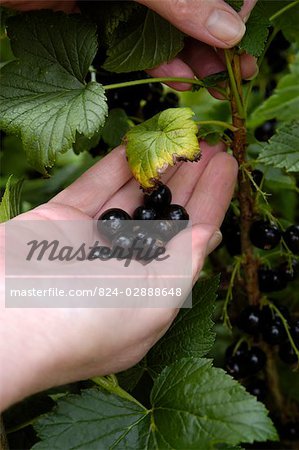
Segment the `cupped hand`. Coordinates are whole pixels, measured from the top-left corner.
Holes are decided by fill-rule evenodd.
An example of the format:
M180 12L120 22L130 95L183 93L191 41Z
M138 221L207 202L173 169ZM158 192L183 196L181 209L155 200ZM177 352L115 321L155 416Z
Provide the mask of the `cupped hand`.
M13 350L6 354L5 347L2 351L1 361L4 365L2 386L6 386L2 408L26 396L49 387L98 375L103 375L123 370L137 363L166 331L170 326L178 311L178 305L173 307L151 308L82 308L14 309L4 308L0 309L1 323L8 325L3 329L2 344L13 346ZM173 194L173 202L185 206L192 221L192 267L193 283L197 280L205 258L219 243L221 239L219 229L232 196L237 174L237 164L234 158L223 152L222 145L211 147L202 142L202 159L197 163L181 163L167 171L162 180L169 186ZM124 147L116 149L86 172L75 182L47 203L13 220L91 220L97 218L106 209L112 207L122 208L131 213L142 200L142 194L131 174L126 161Z
M166 19L189 37L182 52L173 60L158 67L148 70L149 75L156 77L179 77L192 78L196 76L200 78L225 70L225 61L223 49L232 47L240 41L246 31L245 24L257 0L244 0L244 4L239 14L223 0L137 0L142 4L153 10ZM21 10L28 10L46 8L68 12L78 12L75 1L43 0L39 1L17 0L2 0L2 4ZM241 67L243 78L248 79L256 75L258 70L255 58L244 53L241 57ZM182 91L190 89L191 85L184 83L169 83L170 87Z

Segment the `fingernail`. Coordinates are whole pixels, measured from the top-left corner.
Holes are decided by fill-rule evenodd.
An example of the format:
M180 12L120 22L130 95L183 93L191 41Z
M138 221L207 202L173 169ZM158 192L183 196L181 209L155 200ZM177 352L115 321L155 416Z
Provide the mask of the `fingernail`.
M259 68L260 67L256 66L256 69L253 75L250 77L245 78L246 81L249 81L254 79L259 73Z
M222 240L222 233L219 231L221 230L217 230L210 239L207 246L206 255L207 256L211 253L218 247Z
M209 17L207 22L206 27L211 35L229 45L234 44L240 41L245 32L246 28L243 22L239 17L232 14L223 10L215 9Z

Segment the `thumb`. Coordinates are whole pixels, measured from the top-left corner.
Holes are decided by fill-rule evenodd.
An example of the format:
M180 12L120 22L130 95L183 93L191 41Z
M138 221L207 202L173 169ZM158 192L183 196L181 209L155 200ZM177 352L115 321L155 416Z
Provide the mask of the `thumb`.
M177 264L187 266L188 264L187 258L191 258L188 252L188 242L192 239L191 246L192 272L192 277L193 285L197 280L200 272L204 264L205 258L218 247L222 240L222 235L220 231L216 226L207 224L198 224L184 230L171 240L167 246L167 250L173 259L173 268Z
M173 24L176 27L188 35L196 39L216 47L225 48L231 47L240 41L244 34L246 29L243 21L236 11L222 0L140 0L138 1L153 10Z

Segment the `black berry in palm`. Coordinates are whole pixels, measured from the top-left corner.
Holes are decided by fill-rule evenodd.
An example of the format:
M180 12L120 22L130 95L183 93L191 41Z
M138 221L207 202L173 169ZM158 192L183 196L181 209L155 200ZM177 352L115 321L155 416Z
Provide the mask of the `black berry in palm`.
M256 378L252 380L247 384L246 389L249 393L253 395L260 401L264 401L266 397L267 393L267 386L265 381L261 379L257 378Z
M289 227L288 227L284 233L283 236L284 240L288 247L294 254L299 255L299 225L293 225Z
M276 124L276 120L269 120L262 125L256 128L255 132L255 136L258 141L262 141L263 142L267 141L274 135L275 131Z
M269 250L275 248L279 243L281 238L281 234L279 229L276 225L264 220L260 220L255 222L251 225L250 232L250 239L253 245L261 249L265 250Z
M157 220L153 226L153 230L155 234L156 234L165 242L169 241L170 240L174 237L177 232L177 229L173 221L165 220Z
M92 248L88 256L88 259L91 260L99 259L103 260L110 259L111 257L111 253L112 253L110 248L105 246L98 246L93 248Z
M233 256L241 254L241 233L239 221L238 217L233 213L231 208L227 213L224 221L221 227L221 231L223 236L223 241L230 255Z
M296 353L294 349L289 341L287 341L280 345L279 350L279 356L281 360L287 364L291 364L289 365L295 364L298 360Z
M163 218L167 219L168 220L187 221L189 220L189 216L187 212L184 207L176 204L172 204L163 210Z
M97 224L99 232L104 236L110 238L118 234L125 229L129 227L127 221L131 219L128 213L121 209L117 208L111 208L102 213L98 220Z
M268 268L263 266L258 269L258 273L259 287L262 292L273 292L283 290L287 285L286 281L282 275L281 274L279 270Z
M140 206L136 208L133 214L133 219L136 220L153 220L157 219L158 214L156 209L152 207L150 207Z
M237 326L241 329L250 334L254 335L259 333L261 324L261 311L259 307L253 305L249 305L244 308L239 316L237 320Z
M163 184L159 184L157 188L149 194L145 194L144 197L144 202L145 206L152 207L159 209L163 208L171 204L172 196L170 189L167 186Z
M135 234L127 234L123 233L116 236L115 236L111 243L113 256L116 257L125 257L132 248L133 250L133 246L136 241L136 237Z

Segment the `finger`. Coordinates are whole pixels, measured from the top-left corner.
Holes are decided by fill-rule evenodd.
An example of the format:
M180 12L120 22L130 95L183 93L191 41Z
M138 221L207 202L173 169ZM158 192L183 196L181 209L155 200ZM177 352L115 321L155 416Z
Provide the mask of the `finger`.
M202 223L213 225L219 229L231 200L234 191L238 170L238 166L236 160L231 156L223 152L217 154L212 158L198 182L189 201L186 203L186 208L189 213L193 224Z
M183 51L181 52L180 56L185 63L189 64L194 73L197 77L202 78L218 72L226 70L225 58L224 53L222 50L215 51L212 47L197 41L193 39L189 39ZM244 79L248 79L256 74L258 69L256 59L250 55L244 54L241 57L241 66L242 76Z
M113 207L120 208L126 211L131 215L137 207L143 203L143 193L137 181L133 177L113 195L109 198L105 204L101 206L95 215L95 220L106 210ZM163 176L162 180L166 184L171 176L176 172L183 163L180 163L175 166L168 169L166 173Z
M240 16L246 23L250 16L250 14L251 12L257 2L257 0L244 0L244 2L240 12L239 13Z
M189 198L196 183L196 182L203 172L211 159L215 153L222 150L222 146L209 147L206 143L201 144L202 156L201 160L197 163L180 163L174 167L168 169L162 177L161 181L169 186L173 195L173 202L180 202L183 206ZM111 207L115 207L123 209L131 215L136 208L143 203L143 194L136 180L132 179L109 199L99 210L95 218L98 218L100 214Z
M196 164L189 162L183 164L178 171L173 174L168 183L168 185L172 192L173 196L172 203L179 204L183 206L186 205L191 196L198 181L200 177L204 172L210 161L216 154L224 150L224 144L218 144L214 146L209 146L206 142L202 141L200 144L202 154L200 162Z
M64 204L78 209L90 216L94 216L101 206L132 177L125 155L125 148L121 146L114 150L88 170L77 180L53 198L50 202Z
M163 64L153 69L147 70L147 73L153 77L174 77L189 78L194 79L194 73L192 69L181 59L177 57L171 61ZM179 91L183 91L190 90L192 85L187 83L170 82L165 84L169 85L168 86Z
M54 0L38 0L40 1L32 0L5 0L0 3L4 6L15 9L21 11L26 11L42 9L51 9L57 11L63 11L68 13L72 12L76 10L75 1L69 0L64 0L60 1Z
M213 46L224 48L231 47L240 41L245 32L245 27L244 23L236 11L222 0L162 0L138 0L142 3L155 11L189 36Z

